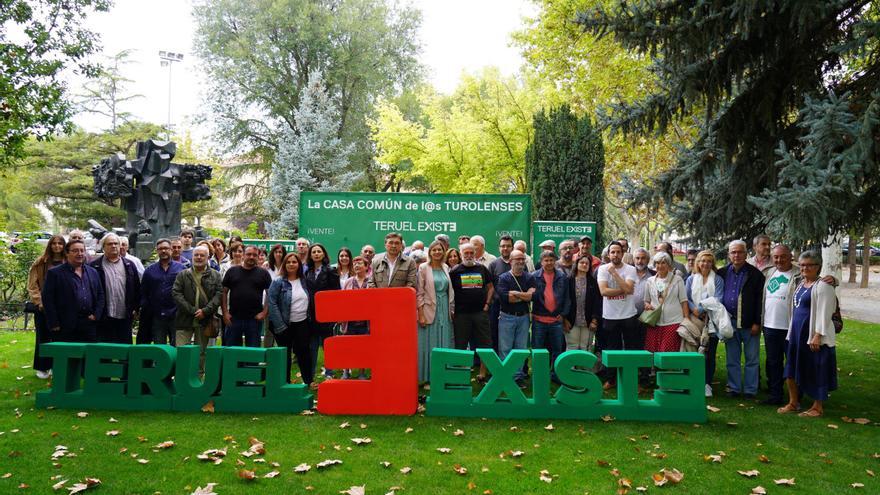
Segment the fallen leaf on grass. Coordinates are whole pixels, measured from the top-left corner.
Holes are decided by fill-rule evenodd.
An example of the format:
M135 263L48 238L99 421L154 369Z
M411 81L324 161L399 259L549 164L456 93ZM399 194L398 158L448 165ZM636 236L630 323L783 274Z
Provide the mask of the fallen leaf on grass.
M100 479L94 478L86 478L81 482L77 483L67 488L69 495L74 495L101 484Z
M775 485L779 485L794 486L795 484L795 480L796 479L793 478L789 479L780 479L774 480Z
M346 422L344 422L339 425L340 430L341 429L345 429L350 427L351 426L350 423Z
M459 464L454 464L453 469L457 474L462 475L466 475L468 471L466 467L462 466Z
M766 455L762 454L758 456L758 460L763 463L770 463L770 461L768 457Z
M263 476L263 478L273 478L277 477L280 473L279 471L275 470L276 471L271 471Z
M412 472L412 468L410 467L404 467L400 469L400 471L401 473L406 475L411 473Z
M347 495L364 495L365 493L365 485L363 486L353 486L348 489L349 490L340 491L339 493Z
M555 430L555 428L552 423L544 427L545 430L547 431L551 431Z
M199 486L195 491L190 494L192 495L217 495L213 490L217 483L209 483L204 487Z
M412 429L414 428L409 427L407 429L406 427L405 433L410 433L415 430Z
M525 454L523 453L525 452L517 450L515 451L511 451L509 452L510 456L515 458L520 457Z
M389 468L391 465L391 463L387 461L383 461L379 463L385 468Z
M294 472L299 473L304 473L308 472L311 468L311 465L310 465L306 463L302 463L294 467Z
M63 487L67 482L69 480L65 479L61 481L56 483L52 486L52 489L56 491Z
M737 472L741 475L749 478L758 476L761 473L757 470L747 470L749 471L738 470Z
M31 486L25 483L20 483L18 487L20 489L27 489Z
M108 421L111 423L118 423L118 420L112 417L110 417Z
M209 413L213 414L215 412L215 408L214 401L210 400L202 406L201 409L202 412Z
M514 432L519 430L520 429L516 426L512 426L508 429L513 432Z
M371 438L366 437L364 438L352 438L351 441L357 445L362 445L369 444L372 442Z
M674 468L672 470L668 470L665 468L661 470L661 472L666 480L673 484L678 484L683 480L684 474L678 470Z
M464 431L460 429L456 429L453 433L454 436L462 436L466 433Z
M175 444L175 442L170 440L166 440L168 441L165 441L155 445L154 448L161 449L167 449L173 447Z
M343 462L342 460L334 459L327 459L327 460L317 463L316 466L318 469L323 468L338 464L342 464Z
M853 488L863 488L864 486L864 484L856 482L849 485Z
M237 472L237 476L241 479L248 481L253 481L256 477L256 475L254 470L253 470L242 469Z
M75 415L80 418L84 418L88 417L89 413L87 412L79 412Z
M114 437L119 435L120 431L118 430L111 430L106 432L106 435Z
M541 470L540 473L539 480L549 484L553 481L553 480L548 470Z
M715 407L710 405L707 405L706 408L711 412L716 413L720 412L720 408Z
M300 414L304 416L310 416L315 414L315 411L310 409L306 409L308 410L303 410Z
M149 462L149 460L141 458L142 459L137 459L137 462L141 464L148 464Z
M604 460L598 459L597 461L597 465L601 467L606 467L610 466L610 462Z
M439 452L443 454L447 454L451 452L451 449L449 448L443 447L435 449Z
M366 429L368 426L365 424L362 423L359 425L360 429Z
M866 473L871 477L875 477L875 473L872 470L866 469Z
M761 486L757 486L751 489L751 495L766 495L766 490Z
M713 462L714 463L721 463L723 458L721 455L713 454L709 454L711 455L706 455L704 456L704 460Z
M834 424L828 424L827 427L831 429L835 429L835 430L839 428L838 425Z
M603 422L610 422L615 420L615 418L613 416L609 415L604 415L606 416L602 416L601 418Z

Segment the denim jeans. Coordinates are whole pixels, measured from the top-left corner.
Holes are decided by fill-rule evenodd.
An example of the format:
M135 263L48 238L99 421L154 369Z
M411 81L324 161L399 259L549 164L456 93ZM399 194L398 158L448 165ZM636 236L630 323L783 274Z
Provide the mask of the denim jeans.
M729 390L734 393L757 394L760 344L760 334L752 336L749 328L741 329L737 328L734 333L733 337L725 341L726 353L726 362ZM745 357L744 384L743 381L743 371L741 361L744 353Z
M106 317L97 322L97 331L98 341L103 343L132 344L132 320L124 318L122 319Z
M158 316L153 318L151 331L152 335L152 340L154 344L169 344L173 346L176 345L176 338L175 334L176 330L174 327L175 318L173 314L172 316L163 318Z
M251 318L243 319L237 319L233 317L231 325L226 330L224 345L237 346L241 346L242 338L244 338L246 347L261 347L260 330L260 321ZM228 345L225 340L229 341Z
M498 341L499 349L499 357L503 361L513 349L528 349L529 329L530 324L529 315L515 316L501 312L499 318L498 326L499 330L499 337ZM525 378L526 374L521 368L515 375L515 380L520 380Z
M784 400L783 396L784 370L784 362L786 354L787 344L786 340L787 330L764 327L763 331L765 347L765 370L767 378L770 399L777 400Z
M550 324L541 322L536 320L533 324L532 339L532 345L533 349L543 349L549 346L550 354L550 367L552 372L556 358L566 349L565 335L561 321L559 322Z

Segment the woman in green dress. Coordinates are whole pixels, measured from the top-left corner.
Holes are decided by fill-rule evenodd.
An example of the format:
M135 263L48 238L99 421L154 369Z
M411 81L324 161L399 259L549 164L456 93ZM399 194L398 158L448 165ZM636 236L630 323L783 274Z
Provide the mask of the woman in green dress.
M430 359L431 351L435 348L453 348L452 315L454 304L454 296L449 277L448 268L445 263L445 252L443 244L435 240L428 248L428 261L421 265L418 270L417 295L418 320L419 324L418 337L418 374L420 383L426 383L430 381Z

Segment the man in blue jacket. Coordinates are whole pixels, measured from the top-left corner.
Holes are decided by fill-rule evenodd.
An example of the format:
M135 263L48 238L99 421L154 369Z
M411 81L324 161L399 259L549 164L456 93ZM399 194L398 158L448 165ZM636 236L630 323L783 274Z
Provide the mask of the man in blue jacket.
M535 292L532 299L533 305L533 312L532 345L533 349L543 349L549 346L551 370L557 356L564 352L566 346L564 325L569 325L562 315L568 315L570 302L568 278L564 271L556 266L557 258L555 252L547 250L542 252L540 259L541 268L531 274L535 284ZM554 372L551 376L553 381L559 383Z
M98 342L126 344L132 344L132 324L140 305L140 278L136 266L129 260L121 256L119 236L111 233L104 236L101 242L103 255L92 260L89 265L97 271L105 295L106 303L104 314L97 322Z
M85 244L79 240L68 241L64 249L66 262L47 271L47 278L42 291L42 297L47 325L51 332L51 340L63 342L97 342L96 322L103 316L105 302L103 290L97 271L85 264L86 256Z

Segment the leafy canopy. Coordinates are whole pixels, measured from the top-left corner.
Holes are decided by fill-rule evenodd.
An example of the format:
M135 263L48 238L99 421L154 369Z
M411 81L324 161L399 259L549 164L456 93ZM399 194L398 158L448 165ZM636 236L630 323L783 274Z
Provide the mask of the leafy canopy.
M88 56L98 50L97 36L82 25L88 13L108 11L110 0L0 0L0 167L7 167L24 156L25 144L30 136L44 141L53 133L70 129L70 119L74 111L64 83L60 78L61 70L71 68L88 76L96 75L97 67L88 63Z

